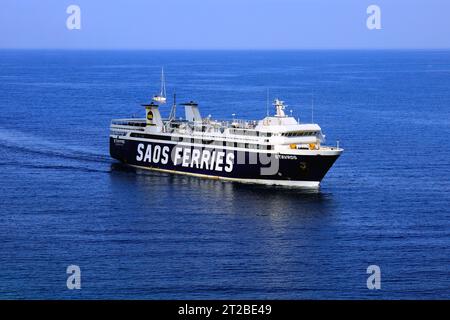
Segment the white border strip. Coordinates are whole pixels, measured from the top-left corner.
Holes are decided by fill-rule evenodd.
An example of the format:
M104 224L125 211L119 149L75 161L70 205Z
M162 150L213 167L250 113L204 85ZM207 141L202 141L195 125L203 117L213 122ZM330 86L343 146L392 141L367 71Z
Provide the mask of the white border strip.
M191 176L216 180L220 180L236 182L252 184L275 185L282 186L297 187L299 188L318 189L320 185L320 181L306 181L284 180L255 179L247 179L233 178L201 174L179 171L152 167L148 167L129 164L125 164L132 167L147 170L169 173L179 174Z

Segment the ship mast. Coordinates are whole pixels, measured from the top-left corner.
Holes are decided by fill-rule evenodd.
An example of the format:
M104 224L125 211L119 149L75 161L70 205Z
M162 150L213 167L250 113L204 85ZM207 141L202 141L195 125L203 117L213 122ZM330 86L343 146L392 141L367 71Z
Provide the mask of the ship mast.
M175 120L176 116L176 95L174 92L173 99L173 103L170 113L169 118L169 122Z

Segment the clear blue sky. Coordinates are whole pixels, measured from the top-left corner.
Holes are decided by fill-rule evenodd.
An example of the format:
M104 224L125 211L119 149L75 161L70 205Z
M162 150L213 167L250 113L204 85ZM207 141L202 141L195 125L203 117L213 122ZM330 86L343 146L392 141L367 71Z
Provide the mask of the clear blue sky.
M0 48L29 48L156 49L252 49L353 48L450 48L450 0L237 0L22 0L0 0ZM382 30L369 30L366 26L366 8L372 3L381 6ZM67 8L72 3L81 7L81 30L70 31L66 28Z

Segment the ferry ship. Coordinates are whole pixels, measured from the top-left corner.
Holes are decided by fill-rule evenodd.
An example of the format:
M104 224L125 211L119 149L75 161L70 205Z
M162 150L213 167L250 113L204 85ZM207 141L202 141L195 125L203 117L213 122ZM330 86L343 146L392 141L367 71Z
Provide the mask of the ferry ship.
M145 118L116 119L111 121L110 130L110 153L113 158L133 167L171 173L183 174L200 177L248 183L289 186L305 188L318 188L323 178L343 151L337 142L336 147L322 145L324 136L319 125L312 123L301 123L291 116L286 115L284 102L278 99L274 101L275 112L274 116L267 116L261 120L215 120L210 117L202 117L197 103L192 101L178 105L184 107L185 118L176 118L176 103L174 94L174 101L168 118L163 119L159 110L161 98L155 99L150 103L141 105L145 108Z

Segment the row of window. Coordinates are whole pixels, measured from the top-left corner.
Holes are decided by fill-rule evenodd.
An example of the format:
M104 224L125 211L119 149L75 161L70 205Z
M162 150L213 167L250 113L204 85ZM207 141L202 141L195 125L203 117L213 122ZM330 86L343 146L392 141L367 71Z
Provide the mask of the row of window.
M319 132L315 131L306 132L304 131L296 131L292 132L288 132L282 133L282 136L292 137L305 136L315 136L319 134Z
M187 138L180 137L173 139L176 141L188 143L204 144L208 145L223 146L239 148L255 149L264 150L272 150L272 146L270 145L263 145L252 143L242 143L226 141L222 141L208 140L203 139Z
M268 132L262 132L253 130L237 129L230 129L229 133L230 132L232 134L239 135L252 136L267 137L271 137L272 135L272 133Z
M121 136L125 136L127 133L127 132L112 130L110 132L111 135Z

